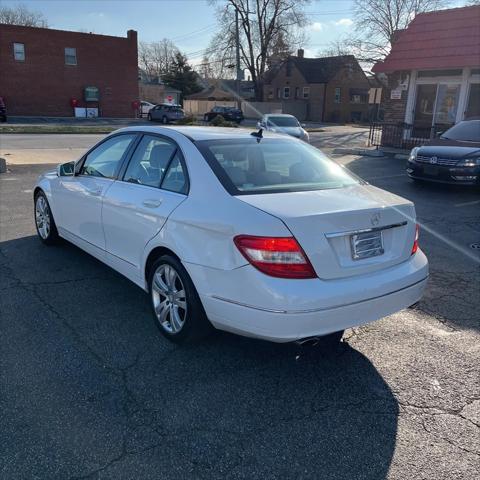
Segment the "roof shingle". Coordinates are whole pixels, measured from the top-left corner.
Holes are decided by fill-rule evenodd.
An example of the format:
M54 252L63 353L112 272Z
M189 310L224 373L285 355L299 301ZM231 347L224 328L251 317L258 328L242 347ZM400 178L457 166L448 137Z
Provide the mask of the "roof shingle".
M390 53L383 62L378 63L371 69L375 72L390 72L402 70L421 69L472 67L480 67L480 6L473 6L418 14L405 30L401 31Z

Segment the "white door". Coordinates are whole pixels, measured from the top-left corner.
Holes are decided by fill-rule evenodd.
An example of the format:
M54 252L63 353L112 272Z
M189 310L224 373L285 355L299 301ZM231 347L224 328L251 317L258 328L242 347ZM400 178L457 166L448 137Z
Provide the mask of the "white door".
M59 177L56 189L55 195L58 200L59 222L59 227L72 237L82 240L88 244L101 250L105 250L105 239L101 220L102 202L105 193L113 184L127 150L136 137L136 134L121 134L108 139L100 144L87 155L77 175L73 176Z
M175 143L163 137L146 134L138 144L122 179L115 182L106 193L103 204L103 221L107 253L116 259L125 262L124 268L132 268L135 274L139 276L145 247L152 238L158 234L170 214L187 197L188 181L182 157Z

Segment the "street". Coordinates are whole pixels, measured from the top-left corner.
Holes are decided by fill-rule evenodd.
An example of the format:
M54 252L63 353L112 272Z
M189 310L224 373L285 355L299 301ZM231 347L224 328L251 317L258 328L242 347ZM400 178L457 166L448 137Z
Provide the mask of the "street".
M406 177L404 161L388 157L336 156L332 157L372 184L414 201L421 229L420 244L430 261L430 281L424 298L417 306L348 332L340 349L333 352L262 342L218 332L199 346L178 347L161 338L152 320L146 294L122 276L67 242L48 248L36 238L33 216L32 187L38 174L57 163L78 157L102 135L3 135L0 140L0 155L7 159L9 171L0 175L0 424L0 477L16 479L202 479L231 478L254 479L292 478L317 479L476 479L480 470L480 380L478 374L480 315L480 251L469 247L480 240L479 191L413 183ZM364 145L367 130L354 127L326 127L323 132L311 133L311 143L330 153L334 147Z

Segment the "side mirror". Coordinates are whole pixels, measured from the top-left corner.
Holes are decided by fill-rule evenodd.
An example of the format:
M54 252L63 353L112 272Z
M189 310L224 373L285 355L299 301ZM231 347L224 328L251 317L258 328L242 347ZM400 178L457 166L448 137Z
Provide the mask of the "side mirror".
M56 171L57 169L57 176L73 176L75 172L75 163L76 162L73 161L58 165Z
M306 128L306 124L304 123L302 123L300 124L302 128Z

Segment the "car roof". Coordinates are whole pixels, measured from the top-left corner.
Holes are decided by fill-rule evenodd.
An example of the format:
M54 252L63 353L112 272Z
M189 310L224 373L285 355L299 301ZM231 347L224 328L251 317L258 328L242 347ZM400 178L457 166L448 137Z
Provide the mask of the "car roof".
M297 118L293 115L289 114L282 114L268 113L270 114L266 114L263 116L270 117L268 116L283 117L288 117Z
M127 132L131 131L149 133L165 134L168 135L168 132L173 130L195 141L206 140L210 140L250 138L250 134L256 130L241 128L190 126L173 126L169 127L153 126L139 126L137 127L127 127L111 133ZM288 139L294 141L296 140L289 137L271 132L263 131L263 137Z

